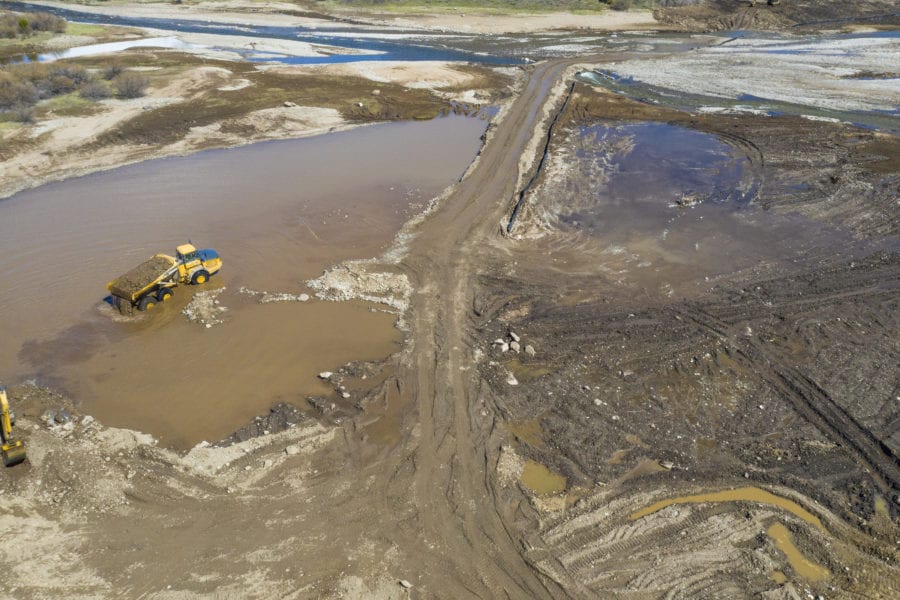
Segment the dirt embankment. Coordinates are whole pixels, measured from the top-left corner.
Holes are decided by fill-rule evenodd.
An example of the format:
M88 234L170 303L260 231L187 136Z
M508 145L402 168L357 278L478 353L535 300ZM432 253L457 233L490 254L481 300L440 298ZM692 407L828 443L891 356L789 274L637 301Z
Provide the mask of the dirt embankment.
M778 30L798 29L803 30L837 29L862 24L873 26L895 26L900 24L900 18L895 3L888 0L868 0L860 2L848 2L844 0L785 0L771 7L763 0L759 0L751 7L750 2L742 0L709 0L699 2L677 3L686 5L661 8L654 11L654 15L661 25L690 31L757 30L765 29Z

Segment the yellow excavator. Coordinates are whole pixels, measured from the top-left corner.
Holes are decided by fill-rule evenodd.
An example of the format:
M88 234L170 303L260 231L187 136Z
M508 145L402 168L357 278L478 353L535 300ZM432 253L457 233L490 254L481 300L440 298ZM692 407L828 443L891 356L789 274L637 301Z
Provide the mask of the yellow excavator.
M5 466L10 467L18 464L24 461L26 457L25 445L22 441L14 438L12 431L12 420L5 386L0 385L0 435L2 435L2 458Z

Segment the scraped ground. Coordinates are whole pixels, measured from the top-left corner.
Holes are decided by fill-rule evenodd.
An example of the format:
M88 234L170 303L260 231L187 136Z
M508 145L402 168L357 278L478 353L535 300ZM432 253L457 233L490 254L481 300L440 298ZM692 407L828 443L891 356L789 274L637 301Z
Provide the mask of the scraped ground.
M48 427L38 421L45 408L65 406L67 400L27 385L11 390L30 452L28 464L4 472L1 522L16 544L1 546L3 587L16 597L189 596L432 598L490 597L897 597L898 368L897 137L835 123L753 115L700 116L636 103L577 85L549 140L550 153L511 237L502 236L517 194L538 164L548 125L569 92L573 64L609 61L596 58L539 63L491 129L477 163L430 214L410 225L395 249L379 260L341 268L347 276L322 279L344 298L408 292L407 345L369 386L373 373L351 365L334 376L348 388L370 386L361 413L309 419L263 416L258 423L279 422L280 431L221 448L200 447L181 457L132 432L108 429L82 418ZM677 187L654 212L698 228L702 220L735 218L744 226L805 219L796 240L787 234L789 253L740 265L706 248L720 241L633 220L634 235L615 245L602 238L605 212L592 216L582 192L616 172L639 138L602 138L611 144L584 144L580 128L608 127L610 122L664 124L715 138L725 164L738 164L743 206L720 205L698 177L692 194ZM691 252L725 261L717 272L692 271ZM571 157L596 159L583 170L564 164ZM628 212L627 197L611 208Z

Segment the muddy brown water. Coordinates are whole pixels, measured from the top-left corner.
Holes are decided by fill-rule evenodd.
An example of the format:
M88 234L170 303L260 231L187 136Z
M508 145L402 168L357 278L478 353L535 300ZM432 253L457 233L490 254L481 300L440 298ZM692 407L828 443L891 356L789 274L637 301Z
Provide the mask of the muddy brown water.
M631 520L636 520L659 511L671 505L680 504L715 503L724 502L752 502L776 506L796 516L805 522L819 529L824 531L824 527L819 518L795 502L762 489L750 486L701 494L670 498L659 501L629 515Z
M343 259L371 257L386 249L403 223L460 176L477 152L486 121L450 115L433 121L379 125L307 139L273 142L153 161L36 188L0 202L0 381L11 384L31 378L67 392L84 410L110 425L133 427L153 434L176 449L223 438L280 400L304 406L307 395L335 396L315 375L355 360L378 360L397 350L400 337L392 316L363 303L261 303L237 291L241 288L297 294L307 291L303 282ZM140 319L122 320L103 301L106 283L157 252L169 253L186 240L218 250L224 261L222 272L202 288L178 287L174 300ZM180 313L197 290L224 288L219 298L225 323L209 328L190 322Z
M782 523L773 523L767 530L767 535L772 538L777 548L784 553L791 567L797 575L809 581L820 581L827 580L830 575L828 569L811 561L795 545L788 529Z

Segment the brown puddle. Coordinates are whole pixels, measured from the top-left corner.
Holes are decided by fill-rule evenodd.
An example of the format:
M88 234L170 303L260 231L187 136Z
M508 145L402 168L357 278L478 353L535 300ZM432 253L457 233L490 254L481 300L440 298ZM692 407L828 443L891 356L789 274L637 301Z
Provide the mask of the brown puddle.
M767 528L767 533L774 541L778 549L785 554L792 569L801 577L809 581L822 581L829 579L830 573L828 569L810 561L803 554L794 544L789 531L782 523L776 523Z
M132 427L154 434L164 443L182 448L224 437L281 400L305 407L305 396L335 393L314 377L320 370L334 370L349 361L382 359L398 348L393 318L361 304L316 302L261 305L237 291L241 288L298 294L306 290L303 282L341 260L374 256L387 248L403 223L460 176L477 152L486 121L450 115L433 121L379 125L313 138L268 143L147 162L37 188L0 201L0 256L15 257L0 263L0 321L4 340L0 347L0 380L8 384L30 378L68 392L81 407L109 424ZM178 287L174 301L143 319L121 322L102 301L106 282L158 252L168 252L189 239L199 246L216 248L224 259L223 272L202 288ZM180 312L197 290L223 288L220 299L226 323L208 329L186 321Z
M729 502L746 501L772 505L783 509L823 531L824 527L819 518L814 515L795 502L755 487L744 487L723 491L672 498L660 501L633 513L629 518L632 520L636 520L675 504L694 504L712 502Z
M542 464L532 460L527 460L524 467L521 477L522 483L537 495L548 495L561 493L566 490L567 478L562 475L552 471Z
M524 364L517 358L515 358L503 364L515 377L519 382L526 382L554 372L549 366L540 364Z
M506 423L507 428L515 440L523 441L536 447L544 447L543 433L541 427L541 421L544 415L542 414L532 419Z

